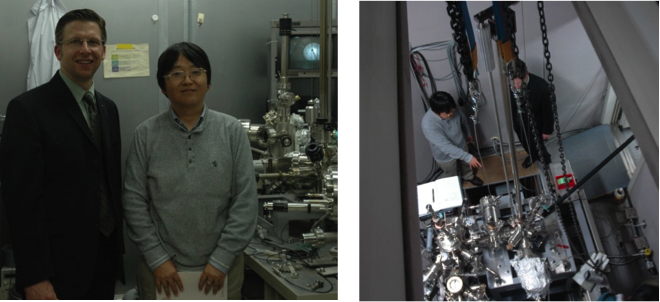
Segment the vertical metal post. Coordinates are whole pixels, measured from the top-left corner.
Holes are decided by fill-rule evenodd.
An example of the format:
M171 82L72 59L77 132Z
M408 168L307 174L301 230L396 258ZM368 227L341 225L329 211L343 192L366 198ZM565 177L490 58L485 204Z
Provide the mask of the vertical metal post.
M328 84L327 79L327 0L320 0L320 49L319 72L319 93L321 100L321 119L328 119L329 117L327 109L330 107L327 97Z
M161 54L169 47L169 39L168 22L169 18L168 7L168 0L158 0L158 15L160 20L158 24L159 42L158 49L158 53ZM170 105L169 99L163 94L157 91L158 96L158 100L159 110L160 113L164 112L168 110Z
M284 92L289 91L290 87L288 80L289 53L289 41L292 28L292 24L288 14L284 13L279 23L281 42L281 69L280 80L278 84L277 96Z
M328 35L332 33L328 28L328 4L331 3L326 0L320 0L320 49L319 72L319 85L320 107L320 114L319 119L329 122L331 118L331 109L328 91ZM323 131L322 137L320 139L325 148L330 140L329 139L330 133L327 131Z
M509 141L509 148L514 184L514 192L511 197L512 208L515 208L518 219L522 219L522 202L519 197L520 187L520 181L517 168L517 161L513 131L512 112L511 114L510 106L509 89L507 83L506 64L501 57L498 61L500 65L501 85L504 104L504 110Z
M498 130L498 134L500 138L500 148L503 140L500 121L497 103L494 97L495 96L494 85L491 71L489 71L488 74L489 81L491 89L491 92L493 96L493 103L495 111L495 115L496 125ZM504 151L501 147L502 155L502 161L506 183L507 188L507 192L511 192L508 173L506 169L506 162L504 156ZM510 137L509 142L511 146L511 139Z

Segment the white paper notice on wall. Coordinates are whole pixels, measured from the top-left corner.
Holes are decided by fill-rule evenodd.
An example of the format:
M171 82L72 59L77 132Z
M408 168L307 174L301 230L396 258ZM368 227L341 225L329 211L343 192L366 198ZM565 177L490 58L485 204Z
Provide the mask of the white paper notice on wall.
M142 77L149 77L150 73L149 66L149 46L147 42L143 44L106 44L106 54L103 62L104 78Z
M188 271L184 272L177 272L182 281L184 289L183 291L179 291L178 296L174 296L170 291L170 297L168 299L163 289L160 294L156 290L156 299L159 300L227 300L227 277L225 275L224 284L220 290L214 295L212 288L207 295L203 292L206 290L199 291L198 286L202 272L191 272Z

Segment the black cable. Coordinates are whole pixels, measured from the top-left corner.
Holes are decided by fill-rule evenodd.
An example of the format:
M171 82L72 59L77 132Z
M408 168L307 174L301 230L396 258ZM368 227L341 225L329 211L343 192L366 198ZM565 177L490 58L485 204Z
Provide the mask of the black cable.
M598 267L597 267L593 264L591 259L588 259L590 260L584 262L584 263L593 269L598 273L602 275L606 275L607 273L603 271L603 270Z
M280 243L285 243L285 242L282 237L282 234L283 232L289 224L290 221L286 223L281 230L279 234L279 237L276 239L278 239L282 242Z
M266 238L262 240L262 241L264 245L269 246L275 248L273 249L274 251L281 250L286 250L287 252L286 251L287 254L291 253L298 258L303 261L303 264L303 265L308 266L308 264L304 262L304 260L308 258L310 259L314 259L316 258L312 256L313 252L309 252L309 253L308 257L304 257L300 255L297 251L271 243L270 243L266 241L271 241L270 239Z
M258 249L252 246L253 245L260 245L272 248L274 248L270 251L275 251L276 249L271 245L269 245L259 242L255 243L251 243L246 247L251 248L255 250L256 250Z
M417 79L418 85L422 91L422 95L424 102L423 101L425 109L426 107L426 103L428 102L429 98L428 94L425 88L424 88L422 79L423 77L423 72L418 71L418 67L419 67L416 62L414 57L415 53L411 53L410 58L411 66L414 72L415 77L416 81Z
M320 275L329 285L330 283L330 289L326 291L322 291L312 290L298 285L292 282L286 278L284 277L280 277L283 279L288 283L294 286L303 290L304 290L316 293L327 293L331 292L334 288L333 284L324 276Z
M296 256L296 257L304 262L304 260L308 258L311 259L315 259L319 258L317 252L306 252L308 253L308 257L304 257L300 255L297 251L293 250L289 250L287 251L287 255L290 253L294 254L291 256ZM315 254L316 256L317 257L313 257L312 254ZM305 264L306 266L306 263Z
M271 244L272 240L268 238L264 238L262 241L263 244L273 247L280 250L282 249L286 249L286 248L279 246L273 243L272 242Z
M436 172L436 162L434 158L432 156L432 165L431 170L430 170L428 175L420 182L416 183L419 185L429 182L431 178Z
M418 51L416 51L412 54L417 54L422 60L424 64L428 74L430 81L432 90L432 94L433 93L437 92L437 90L434 77L433 76L427 61L423 55Z
M615 263L611 261L610 260L609 264L618 266L625 265L632 263L640 259L641 256L636 256L636 257L628 261L621 263Z
M278 256L276 255L270 255L265 258L261 257L259 257L258 258L257 253L256 251L252 253L251 256L252 257L259 260L266 261L266 262L271 260L272 259L268 259L273 256Z
M557 207L557 205L562 203L566 199L570 196L593 176L612 159L617 155L629 144L634 140L634 135L631 135L628 139L598 165L581 180L560 198L551 205L549 206L549 210L544 213L544 217L546 217L554 211Z
M435 180L440 177L440 175L445 171L441 169L443 168L438 167L431 180Z
M293 250L284 248L272 243L269 243L270 239L264 238L260 244L274 248L274 250L279 249L287 249L287 254L292 253L299 258L303 263L298 263L306 267L309 267L309 265L303 261L306 259ZM324 276L320 275L330 286L330 289L326 291L321 291L313 290L298 285L292 282L286 278L278 275L280 277L293 286L308 291L316 293L327 293L331 292L334 288L333 284ZM272 260L270 258L275 256L279 257L279 255L270 255L265 258L255 256L258 252L256 248L251 246L247 246L255 250L251 255L251 257L267 262ZM286 260L279 259L276 261L284 261Z

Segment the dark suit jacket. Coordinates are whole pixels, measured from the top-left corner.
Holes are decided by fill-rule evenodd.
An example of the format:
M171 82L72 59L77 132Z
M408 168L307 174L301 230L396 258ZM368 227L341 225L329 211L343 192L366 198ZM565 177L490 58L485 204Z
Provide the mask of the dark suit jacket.
M552 134L554 131L554 114L552 108L552 103L550 97L549 83L542 78L530 73L529 76L529 82L527 85L529 102L531 106L531 110L534 116L537 133L541 134ZM518 107L512 92L510 91L510 95L512 115L514 122L514 128L518 134L520 131L520 125L517 110ZM531 132L529 124L529 118L525 110L523 110L523 121L522 123L526 133L531 137Z
M113 204L117 227L115 239L116 259L106 259L115 263L118 270L117 278L124 283L123 258L123 241L121 197L121 153L119 119L115 103L96 91L95 95L98 103L101 126L103 150L98 150L92 141L91 133L79 106L60 75L56 73L51 81L16 97L8 104L0 148L0 181L11 234L16 267L16 284L20 293L27 287L49 278L59 299L70 299L86 293L91 283L96 260L99 235L100 202L98 195L101 179L101 157L105 163L110 197Z

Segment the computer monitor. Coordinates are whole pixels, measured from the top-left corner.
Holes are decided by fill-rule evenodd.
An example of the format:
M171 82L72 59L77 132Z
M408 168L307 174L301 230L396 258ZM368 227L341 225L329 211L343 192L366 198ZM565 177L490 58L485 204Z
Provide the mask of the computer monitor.
M320 38L319 34L293 33L292 34L289 40L289 62L288 67L290 76L314 75L318 76L320 59ZM327 40L332 46L332 50L328 55L328 59L331 60L331 68L330 72L334 75L337 71L338 61L338 48L337 44L338 40L336 32L334 33L331 40Z

